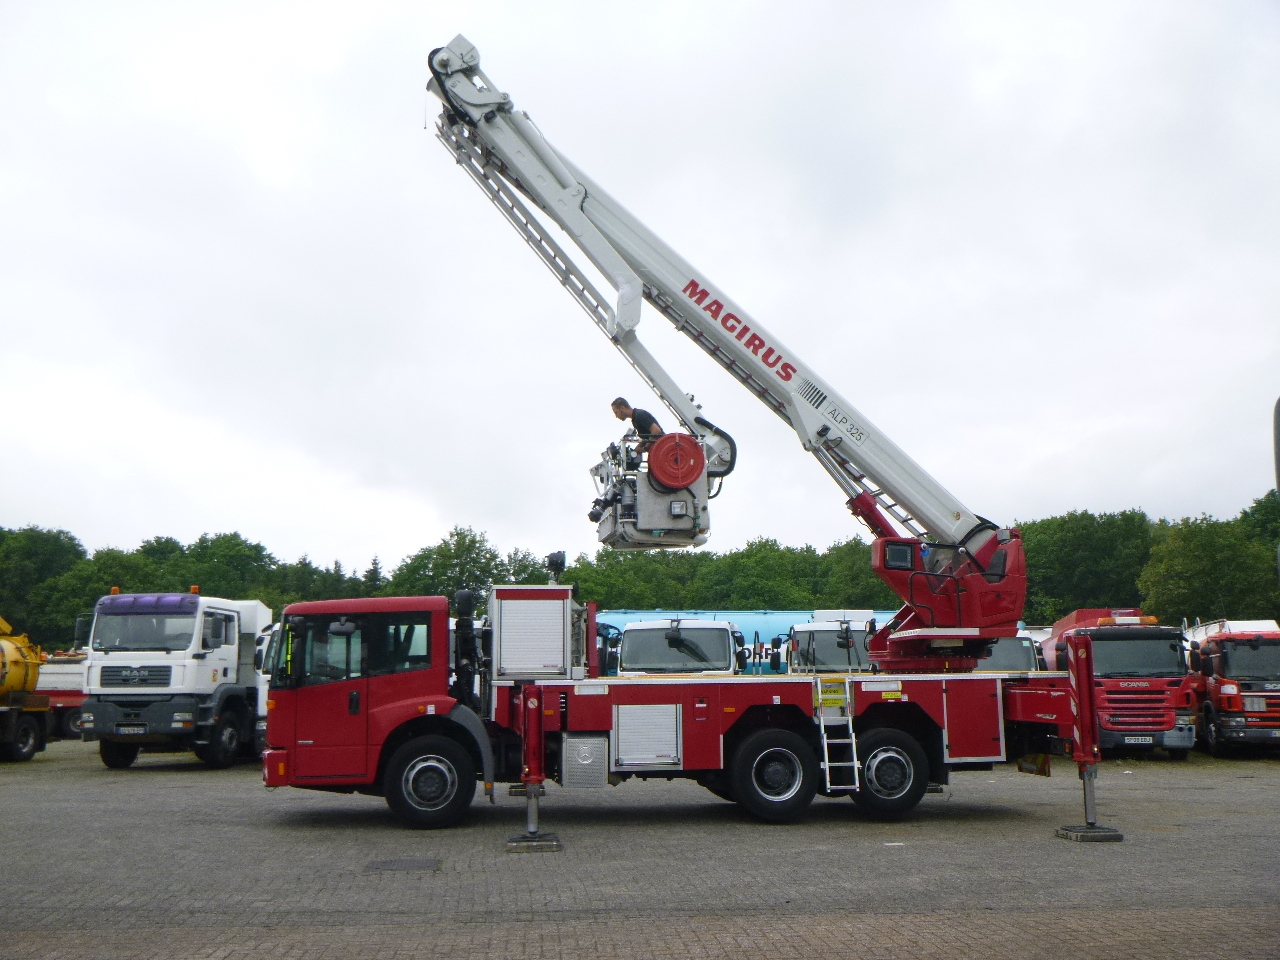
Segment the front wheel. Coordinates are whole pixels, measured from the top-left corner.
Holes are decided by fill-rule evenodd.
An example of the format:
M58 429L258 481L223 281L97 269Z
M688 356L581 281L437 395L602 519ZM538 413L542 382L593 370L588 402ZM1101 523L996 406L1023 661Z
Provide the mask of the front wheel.
M861 778L858 792L852 797L860 810L880 819L893 819L903 816L917 805L926 792L929 778L928 760L922 747L916 739L903 731L890 728L875 728L857 739Z
M817 789L819 766L815 754L806 741L794 732L778 729L765 729L752 734L738 748L729 772L729 783L733 798L750 813L760 819L771 822L789 822L798 818L813 800Z
M23 762L31 760L39 748L39 731L36 720L32 716L22 715L17 721L13 739L9 744L0 745L0 757L6 760L14 762Z
M140 750L139 746L107 740L100 740L100 758L107 767L113 769L124 769L130 767L136 759Z
M210 742L205 748L204 754L201 758L210 769L223 769L231 767L234 763L241 745L239 718L234 712L224 711L214 728Z
M1203 718L1204 746L1205 751L1213 758L1224 758L1229 753L1229 747L1223 740L1218 724L1216 713L1211 707L1206 707Z
M69 710L64 713L61 719L61 731L65 739L81 740L81 717L82 713L81 709L77 707Z
M435 829L453 825L466 813L474 796L476 785L476 770L474 761L466 749L450 738L438 735L430 735L414 739L399 748L392 756L386 768L384 793L387 804L402 823L414 829Z

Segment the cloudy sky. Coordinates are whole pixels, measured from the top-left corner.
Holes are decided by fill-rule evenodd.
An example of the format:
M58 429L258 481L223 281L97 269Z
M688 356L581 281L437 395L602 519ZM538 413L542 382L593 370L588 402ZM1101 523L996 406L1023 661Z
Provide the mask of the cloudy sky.
M487 72L566 154L777 335L974 511L1005 523L1068 511L1143 508L1155 516L1232 515L1273 485L1269 419L1280 388L1280 13L1274 3L733 3L100 4L0 2L0 447L0 526L67 527L91 548L235 529L286 559L392 564L460 523L485 531L502 548L594 550L589 468L620 429L607 404L618 393L649 403L634 375L423 126L437 111L425 91L427 53L462 31L478 46ZM647 308L641 332L682 387L740 442L740 466L715 506L711 549L733 549L758 536L822 547L858 532L837 490L784 426Z

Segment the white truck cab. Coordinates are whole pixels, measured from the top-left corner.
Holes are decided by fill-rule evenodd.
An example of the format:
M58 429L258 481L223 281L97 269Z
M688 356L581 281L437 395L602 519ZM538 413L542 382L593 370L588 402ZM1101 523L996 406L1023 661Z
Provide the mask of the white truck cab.
M255 641L272 620L270 609L257 600L235 601L192 594L114 594L101 598L94 609L86 668L86 699L81 712L82 739L99 742L102 761L111 768L129 767L143 749L153 752L193 751L212 768L229 767L246 746L252 744L260 709L258 672L255 668Z
M688 674L734 675L739 658L737 651L743 649L743 636L734 624L727 621L684 619L633 622L622 630L616 658L616 675ZM615 659L610 656L610 668Z

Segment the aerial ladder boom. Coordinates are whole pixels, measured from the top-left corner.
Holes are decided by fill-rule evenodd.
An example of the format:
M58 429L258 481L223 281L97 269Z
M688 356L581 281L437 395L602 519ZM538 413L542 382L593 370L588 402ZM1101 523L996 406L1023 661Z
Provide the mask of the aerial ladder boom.
M1025 560L1017 530L1001 529L970 511L795 354L558 151L480 68L478 52L462 35L430 54L430 90L445 104L436 128L438 137L690 433L703 444L711 478L732 470L733 441L702 417L698 407L676 385L637 338L641 300L648 302L794 429L800 441L844 491L850 509L873 531L873 569L905 600L905 607L871 640L871 656L884 667L898 669L969 669L994 638L1015 635L1025 596ZM607 302L523 201L560 227L614 289L613 303ZM630 543L625 546L670 545L659 543Z

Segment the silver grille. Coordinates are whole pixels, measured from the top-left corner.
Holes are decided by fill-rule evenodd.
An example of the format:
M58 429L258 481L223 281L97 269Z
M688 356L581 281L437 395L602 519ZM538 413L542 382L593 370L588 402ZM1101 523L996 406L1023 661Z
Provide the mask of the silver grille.
M101 668L100 685L104 687L168 687L171 680L171 665L132 666L112 665L105 665Z

